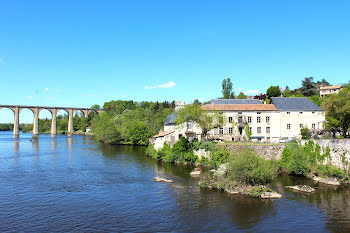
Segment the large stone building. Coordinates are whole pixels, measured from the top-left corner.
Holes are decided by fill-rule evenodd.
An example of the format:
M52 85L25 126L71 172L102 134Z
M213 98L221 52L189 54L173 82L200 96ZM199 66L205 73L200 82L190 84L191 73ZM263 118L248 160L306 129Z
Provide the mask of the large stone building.
M245 128L247 124L251 135L251 140L256 141L277 143L282 139L300 137L300 131L303 127L308 128L315 133L320 133L323 129L323 123L325 120L325 114L319 106L306 98L281 98L271 98L271 104L263 104L258 100L248 99L244 100L234 99L216 99L201 107L205 111L222 113L222 122L221 127L215 128L209 131L207 135L208 139L230 141L242 141L247 139ZM176 142L180 137L185 137L191 140L194 139L201 140L202 131L195 122L187 122L180 125L175 125L176 112L168 116L164 124L164 129L159 134L154 136L151 142L154 144L157 149L161 148L165 142L172 144Z

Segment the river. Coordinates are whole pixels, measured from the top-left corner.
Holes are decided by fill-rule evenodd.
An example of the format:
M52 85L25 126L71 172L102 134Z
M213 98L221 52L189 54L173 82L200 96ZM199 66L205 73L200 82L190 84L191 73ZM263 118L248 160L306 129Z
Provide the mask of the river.
M282 176L271 186L284 196L280 200L263 200L242 196L231 196L219 191L202 189L198 185L198 179L188 176L193 167L160 163L146 156L144 147L103 145L94 141L89 137L76 135L71 137L60 135L53 137L49 135L40 135L38 142L30 142L31 134L21 134L20 138L14 139L11 132L0 132L0 232L162 232L166 231L207 232L350 232L350 196L349 187L338 188L314 184L309 180L287 176ZM307 195L287 190L282 186L294 184L308 184L316 188L316 193ZM174 180L174 184L157 183L152 180L156 176Z

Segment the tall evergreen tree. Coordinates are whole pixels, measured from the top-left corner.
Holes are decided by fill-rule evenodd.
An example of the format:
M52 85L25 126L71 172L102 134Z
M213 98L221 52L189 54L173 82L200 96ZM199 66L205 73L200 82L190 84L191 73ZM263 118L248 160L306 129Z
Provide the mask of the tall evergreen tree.
M231 78L227 78L222 81L222 91L223 99L234 99L235 95L234 97L234 92L232 90L232 83L230 79Z

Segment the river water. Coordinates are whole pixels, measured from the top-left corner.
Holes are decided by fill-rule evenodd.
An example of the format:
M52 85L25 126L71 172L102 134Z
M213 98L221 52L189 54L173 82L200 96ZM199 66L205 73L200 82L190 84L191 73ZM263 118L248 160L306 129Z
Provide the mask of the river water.
M39 142L30 142L31 134L21 134L19 139L14 139L11 132L0 132L0 232L162 232L166 231L207 232L350 232L350 187L338 188L314 184L309 180L286 176L281 177L273 184L273 188L283 195L283 199L273 200L264 200L240 196L231 196L219 191L201 189L198 185L198 180L190 177L189 174L193 167L160 163L146 156L144 147L103 145L95 142L89 137L59 135L53 138L49 135L40 135ZM286 190L283 186L294 184L308 184L316 188L316 193L307 195ZM156 183L151 179L157 176L173 180L174 184Z

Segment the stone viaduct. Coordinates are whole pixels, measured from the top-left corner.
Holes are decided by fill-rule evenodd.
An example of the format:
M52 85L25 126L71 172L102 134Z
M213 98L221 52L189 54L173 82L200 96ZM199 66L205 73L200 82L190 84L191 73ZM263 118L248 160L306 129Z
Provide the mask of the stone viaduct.
M63 110L67 112L68 114L68 134L72 134L74 132L73 127L73 116L76 111L81 111L84 115L86 118L90 112L97 112L95 113L100 114L105 110L99 110L88 108L81 108L59 107L37 106L32 106L10 105L0 105L0 109L5 108L11 109L13 111L14 115L14 122L13 133L15 137L19 137L19 115L21 110L25 109L29 109L33 112L34 116L33 129L33 135L38 135L39 133L38 121L39 119L39 114L41 110L45 109L51 112L52 118L51 128L51 132L52 136L57 134L56 125L56 119L58 111Z

